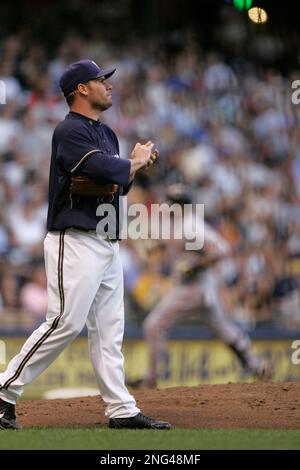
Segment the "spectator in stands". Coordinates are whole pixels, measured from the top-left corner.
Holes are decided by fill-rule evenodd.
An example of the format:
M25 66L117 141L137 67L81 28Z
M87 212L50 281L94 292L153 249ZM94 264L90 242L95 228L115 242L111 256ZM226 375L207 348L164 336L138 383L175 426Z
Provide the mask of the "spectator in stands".
M39 265L33 267L31 273L28 280L21 289L20 294L20 303L21 307L29 313L37 323L44 320L45 313L47 310L48 301L47 290L47 283L44 266L45 265Z

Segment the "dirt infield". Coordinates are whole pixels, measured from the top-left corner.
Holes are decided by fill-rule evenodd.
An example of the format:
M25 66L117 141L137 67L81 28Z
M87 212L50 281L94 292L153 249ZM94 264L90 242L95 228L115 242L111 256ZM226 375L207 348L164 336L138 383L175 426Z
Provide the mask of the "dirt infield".
M296 382L288 383L262 383L242 384L208 385L192 387L184 387L159 390L137 390L134 394L139 406L144 413L156 418L167 419L177 428L259 428L282 429L300 429L300 383ZM51 400L20 401L17 406L18 419L24 427L41 426L101 426L106 424L107 420L104 415L104 404L99 397L86 397L82 398Z

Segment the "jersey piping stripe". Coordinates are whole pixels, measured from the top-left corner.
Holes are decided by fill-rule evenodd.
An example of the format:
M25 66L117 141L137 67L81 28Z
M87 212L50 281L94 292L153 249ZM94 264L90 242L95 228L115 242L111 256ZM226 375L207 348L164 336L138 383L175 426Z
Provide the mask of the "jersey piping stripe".
M94 153L99 152L101 151L98 149L94 149L96 150L92 150L85 154L80 160L71 170L71 174L72 174L84 163L86 159Z
M54 320L49 330L43 334L43 335L35 345L31 349L26 355L23 359L15 373L0 389L6 389L18 378L26 364L34 354L44 342L55 330L63 313L64 309L65 302L63 286L63 268L64 246L64 237L65 231L61 231L60 234L59 246L58 269L58 285L60 300L60 313Z

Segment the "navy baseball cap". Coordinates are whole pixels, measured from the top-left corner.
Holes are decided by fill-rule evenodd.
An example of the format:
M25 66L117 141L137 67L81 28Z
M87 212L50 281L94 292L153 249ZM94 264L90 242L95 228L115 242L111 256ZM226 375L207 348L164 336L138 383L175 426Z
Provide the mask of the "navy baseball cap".
M74 91L79 83L85 83L91 80L96 78L103 77L108 78L117 70L112 68L108 69L103 69L97 65L94 61L88 60L81 60L71 64L67 66L62 75L59 82L60 87L65 97L66 96L73 91Z

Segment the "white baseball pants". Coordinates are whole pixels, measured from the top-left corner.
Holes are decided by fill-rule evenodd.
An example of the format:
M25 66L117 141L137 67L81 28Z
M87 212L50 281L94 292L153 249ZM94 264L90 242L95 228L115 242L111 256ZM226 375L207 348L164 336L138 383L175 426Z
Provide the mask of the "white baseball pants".
M31 382L46 369L81 331L86 322L88 330L89 353L102 397L107 406L105 414L110 418L132 417L139 412L134 399L129 393L124 382L124 360L121 350L124 328L123 275L118 242L110 242L94 232L85 232L74 229L69 229L64 232L52 232L47 234L44 242L45 262L48 286L48 310L45 321L26 341L19 354L11 360L5 372L0 375L0 398L14 404L23 392L23 386Z
M191 314L200 315L202 322L219 338L227 345L234 345L236 351L240 351L247 362L248 369L255 371L260 363L260 359L251 351L251 345L248 336L244 334L242 330L225 315L219 295L217 285L213 276L208 272L199 276L194 282L177 286L161 300L149 314L144 321L143 325L145 338L148 346L149 354L149 365L145 378L151 380L157 379L159 362L160 358L166 349L166 336L171 327Z

